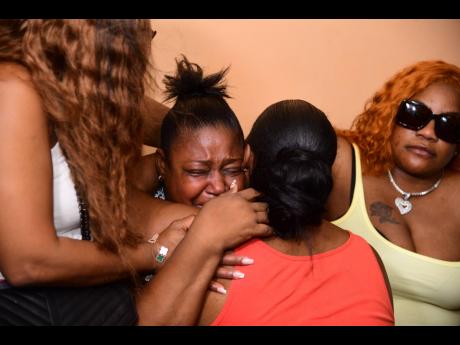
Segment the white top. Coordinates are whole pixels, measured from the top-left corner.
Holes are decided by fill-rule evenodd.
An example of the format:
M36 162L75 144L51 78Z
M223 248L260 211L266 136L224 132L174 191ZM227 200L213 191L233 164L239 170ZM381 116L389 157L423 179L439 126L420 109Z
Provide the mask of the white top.
M80 228L80 217L78 205L78 200L76 194L75 186L72 179L70 170L63 153L58 142L51 150L53 173L53 219L55 228L58 236L67 237L80 240L82 239ZM0 272L0 281L4 279L4 278Z
M54 224L58 236L62 236L81 240L82 238L80 230L80 216L78 206L78 201L74 184L72 179L70 170L59 144L59 142L51 149L53 170L53 210Z

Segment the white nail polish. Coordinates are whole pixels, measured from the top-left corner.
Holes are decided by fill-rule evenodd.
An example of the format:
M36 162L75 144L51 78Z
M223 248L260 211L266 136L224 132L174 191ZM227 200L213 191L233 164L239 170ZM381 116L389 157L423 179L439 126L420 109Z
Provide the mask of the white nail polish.
M222 287L218 287L220 288L217 288L217 292L221 293L222 294L226 294L227 292L228 291L224 288Z
M250 258L246 258L248 257L244 258L243 258L241 262L241 263L245 265L249 265L254 263L254 260Z
M233 278L237 279L241 279L245 277L244 273L239 271L235 271L234 273L233 271Z

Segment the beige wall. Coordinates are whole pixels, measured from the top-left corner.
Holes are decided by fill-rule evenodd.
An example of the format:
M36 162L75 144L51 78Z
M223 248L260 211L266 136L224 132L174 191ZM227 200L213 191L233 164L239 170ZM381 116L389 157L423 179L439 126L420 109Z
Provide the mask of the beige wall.
M299 98L307 100L326 112L333 124L339 127L348 127L356 114L360 112L365 102L386 80L403 67L420 60L431 59L441 59L460 66L460 20L242 20L160 20L152 19L152 27L159 32L152 43L156 78L161 83L162 75L174 72L174 58L183 53L193 62L200 64L208 72L214 72L228 65L232 65L227 79L230 86L229 91L234 98L228 102L240 119L246 135L253 122L263 109L272 103L286 98ZM158 91L153 97L160 101L163 95Z

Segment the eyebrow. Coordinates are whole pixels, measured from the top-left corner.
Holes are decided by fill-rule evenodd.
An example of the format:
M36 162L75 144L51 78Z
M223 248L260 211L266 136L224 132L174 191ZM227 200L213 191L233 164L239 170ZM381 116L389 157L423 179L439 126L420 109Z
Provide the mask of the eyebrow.
M229 158L223 160L223 164L226 165L237 161L241 161L244 159L242 158ZM211 163L211 160L190 160L185 162L186 163L196 163L207 164Z

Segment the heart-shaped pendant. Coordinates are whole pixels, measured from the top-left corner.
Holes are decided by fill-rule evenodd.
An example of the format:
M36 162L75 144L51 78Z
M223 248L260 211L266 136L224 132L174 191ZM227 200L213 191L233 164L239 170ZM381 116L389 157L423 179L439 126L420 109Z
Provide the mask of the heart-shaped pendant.
M412 209L412 205L410 201L409 200L405 200L399 197L398 196L395 200L395 204L397 207L401 215L403 215L409 213Z

